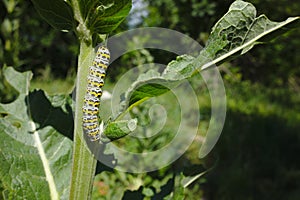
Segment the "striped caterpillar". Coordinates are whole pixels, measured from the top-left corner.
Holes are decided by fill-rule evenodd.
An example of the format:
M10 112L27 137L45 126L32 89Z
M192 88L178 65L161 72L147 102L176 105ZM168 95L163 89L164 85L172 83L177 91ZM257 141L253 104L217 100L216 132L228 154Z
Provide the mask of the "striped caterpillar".
M89 74L87 78L88 82L84 99L83 109L83 121L82 125L84 133L88 135L91 141L95 141L99 140L101 135L100 130L99 122L98 118L100 102L100 99L102 95L102 88L104 84L104 79L106 74L106 70L109 64L110 54L109 50L106 47L102 46L98 48L95 59L94 59L93 63L89 68Z

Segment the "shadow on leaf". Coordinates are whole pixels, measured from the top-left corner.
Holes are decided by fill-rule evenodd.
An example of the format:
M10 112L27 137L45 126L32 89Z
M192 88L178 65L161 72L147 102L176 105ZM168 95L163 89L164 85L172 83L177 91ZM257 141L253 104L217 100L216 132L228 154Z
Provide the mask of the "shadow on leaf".
M71 107L66 101L63 105L59 106L53 106L53 103L58 103L53 101L52 104L50 101L46 96L44 92L40 90L36 91L34 91L29 94L29 101L25 103L30 105L28 105L29 112L33 121L39 124L39 129L43 128L47 126L51 126L57 130L59 132L65 136L71 139L73 139L73 133L74 125L72 111ZM65 109L64 111L63 107L64 105Z

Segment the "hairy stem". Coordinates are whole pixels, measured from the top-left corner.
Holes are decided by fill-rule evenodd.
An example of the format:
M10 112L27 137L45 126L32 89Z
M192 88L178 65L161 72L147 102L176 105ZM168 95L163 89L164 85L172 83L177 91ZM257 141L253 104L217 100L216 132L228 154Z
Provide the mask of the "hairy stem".
M89 150L84 141L82 127L81 128L83 98L85 93L86 85L86 79L88 72L88 67L91 62L93 58L93 49L91 46L87 46L84 42L81 42L80 47L80 53L78 61L78 69L76 89L76 96L75 119L74 136L73 161L71 183L70 196L70 200L86 199L90 199L91 190L96 167L97 160L94 157Z

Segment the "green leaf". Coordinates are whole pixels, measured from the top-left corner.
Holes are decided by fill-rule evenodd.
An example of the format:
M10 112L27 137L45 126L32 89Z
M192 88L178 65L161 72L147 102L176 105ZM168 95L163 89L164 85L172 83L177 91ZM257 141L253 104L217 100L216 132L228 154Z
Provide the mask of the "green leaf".
M68 31L73 30L75 26L75 22L74 18L73 11L70 5L63 0L32 0L33 3L36 9L43 19L52 26L57 29L63 31Z
M78 29L80 37L87 39L93 36L100 34L106 34L110 33L119 26L119 25L128 15L131 8L131 0L121 0L117 1L107 0L101 1L79 0L74 0L70 2L72 2L72 6L74 10L76 19L79 23Z
M122 21L127 17L131 8L131 0L121 0L117 1L105 0L107 1L102 1L100 5L97 5L96 9L96 13L90 16L88 20L88 26L87 26L91 31L92 29L92 33L104 34L112 32L115 28L117 28Z
M132 132L132 131L136 129L137 123L137 119L132 119L130 120L126 120L116 121L108 124L104 131L105 136L109 138L111 140L115 140L125 136Z
M0 144L0 177L4 190L5 199L68 199L69 191L69 184L70 176L65 176L71 173L72 142L68 139L60 134L53 126L45 126L37 130L36 126L40 126L40 124L35 124L28 113L30 109L28 106L34 107L36 105L28 105L28 93L29 83L32 76L30 72L19 73L12 68L6 68L4 71L5 79L19 92L19 96L14 102L7 104L0 104L0 135L1 139Z
M166 79L163 77L157 72L153 70L149 70L146 74L141 74L138 78L131 86L127 91L125 94L125 99L121 103L122 106L121 111L122 113L115 119L119 119L123 117L126 113L128 111L132 109L132 107L136 106L143 102L149 98L153 97L158 96L165 93L171 89L169 88L175 87L173 86L178 85L178 81L174 81Z
M176 200L180 200L184 199L184 187L181 182L184 178L184 177L183 173L180 174L175 176L174 186L174 190L172 195L171 193L172 199Z
M167 66L162 75L163 77L164 78L170 80L180 80L189 77L194 71L194 67L193 62L195 58L191 56L187 55L177 56L176 60L170 62Z
M252 4L238 0L231 4L228 12L217 22L213 28L206 45L200 52L197 58L187 55L178 56L175 61L170 62L162 74L151 71L145 74L141 74L140 76L125 93L125 98L121 103L123 106L119 115L116 119L119 120L130 110L137 105L152 97L158 96L165 93L171 89L169 88L176 87L182 80L189 78L200 71L211 67L243 54L248 51L255 45L261 43L262 40L269 40L275 37L273 36L282 30L286 31L287 26L295 25L295 23L299 21L300 17L293 17L281 22L275 22L271 21L264 15L256 16L256 9Z
M239 0L231 4L228 11L214 26L208 40L207 44L200 54L195 60L194 64L196 70L203 70L213 66L216 64L220 64L226 61L245 53L251 49L254 45L259 44L263 41L268 41L274 38L277 34L288 30L287 27L297 23L300 17L291 17L282 22L275 22L271 21L264 15L256 16L256 8L250 3Z
M150 188L143 188L142 193L144 195L148 197L150 197L154 195L154 193L152 189Z

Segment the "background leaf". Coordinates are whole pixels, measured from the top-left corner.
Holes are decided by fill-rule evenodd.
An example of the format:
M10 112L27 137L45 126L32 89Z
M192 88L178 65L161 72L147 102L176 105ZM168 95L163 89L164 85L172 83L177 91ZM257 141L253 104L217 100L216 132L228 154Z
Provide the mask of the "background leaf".
M75 26L75 23L73 15L73 11L70 6L69 4L62 0L32 0L33 3L36 9L43 19L52 26L58 30L67 31L73 30Z
M0 137L2 138L0 142L0 177L4 190L4 194L6 198L17 199L48 199L57 197L60 199L68 199L69 187L69 182L70 176L65 175L71 173L72 142L68 139L60 134L53 126L46 126L42 127L36 131L32 129L35 126L31 120L31 116L28 113L28 106L26 102L28 98L28 92L29 84L32 74L28 72L21 73L17 72L12 68L6 68L4 74L6 79L19 93L18 99L8 104L0 104Z

